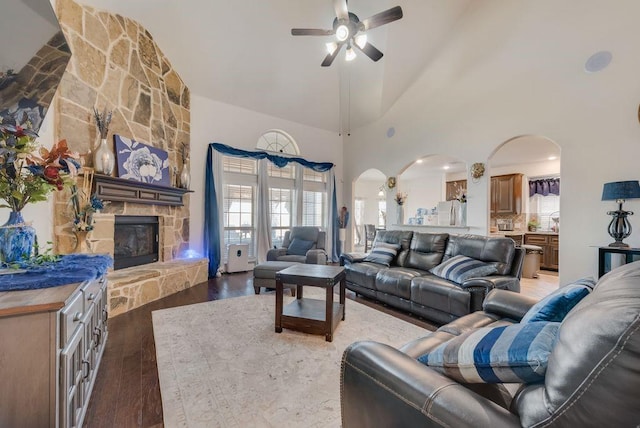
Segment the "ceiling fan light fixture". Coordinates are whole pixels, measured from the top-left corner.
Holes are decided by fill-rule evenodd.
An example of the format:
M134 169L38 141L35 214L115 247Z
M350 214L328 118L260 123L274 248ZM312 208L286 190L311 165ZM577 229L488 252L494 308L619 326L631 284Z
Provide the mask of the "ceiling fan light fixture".
M327 43L326 44L326 49L328 53L329 54L333 54L338 47L338 46L336 42L329 42Z
M367 43L367 35L365 34L358 34L355 38L355 43L359 48L364 49Z
M336 37L339 42L343 42L347 40L348 39L350 34L348 26L344 24L340 24L336 29L335 33Z
M357 55L351 46L350 46L346 49L345 56L346 61L351 61L355 59Z

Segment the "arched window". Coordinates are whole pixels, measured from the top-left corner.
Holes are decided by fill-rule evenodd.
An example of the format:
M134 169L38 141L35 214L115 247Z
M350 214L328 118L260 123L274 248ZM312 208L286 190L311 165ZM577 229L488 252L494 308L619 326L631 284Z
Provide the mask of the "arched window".
M281 130L274 129L266 132L259 138L256 147L259 149L277 153L281 153L295 155L300 155L299 149L293 138L285 132Z

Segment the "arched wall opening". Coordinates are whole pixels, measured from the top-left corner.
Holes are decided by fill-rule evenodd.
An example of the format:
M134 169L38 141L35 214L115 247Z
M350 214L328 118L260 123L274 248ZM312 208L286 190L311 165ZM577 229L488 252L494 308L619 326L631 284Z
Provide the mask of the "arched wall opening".
M379 170L371 168L365 171L359 175L353 183L353 212L351 216L352 221L350 227L352 233L351 242L352 248L356 251L364 251L365 245L365 224L373 225L377 228L386 228L387 222L387 176Z
M532 135L521 135L507 140L499 145L488 158L488 171L491 176L488 206L489 214L489 222L488 229L490 234L511 236L519 243L542 247L541 264L542 272L559 272L561 200L560 182L561 176L561 148L556 142L544 136Z

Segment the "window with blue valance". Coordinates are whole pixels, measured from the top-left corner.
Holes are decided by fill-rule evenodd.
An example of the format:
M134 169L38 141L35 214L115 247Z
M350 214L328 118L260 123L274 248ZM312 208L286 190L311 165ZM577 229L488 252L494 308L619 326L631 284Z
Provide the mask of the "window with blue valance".
M264 159L281 168L286 166L292 162L319 173L329 173L327 191L329 203L329 220L326 231L328 236L327 249L330 261L338 261L337 245L338 237L337 217L335 179L333 168L334 164L329 162L312 162L300 157L290 157L259 150L255 151L244 150L232 147L219 143L211 143L208 147L206 167L205 198L204 244L206 255L209 259L209 277L216 276L222 259L223 230L222 213L222 155L260 160ZM271 247L270 228L270 221L263 221L269 215L268 194L266 170L262 176L259 165L258 176L258 202L259 220L263 220L257 229L258 233L257 243L258 249L258 258Z

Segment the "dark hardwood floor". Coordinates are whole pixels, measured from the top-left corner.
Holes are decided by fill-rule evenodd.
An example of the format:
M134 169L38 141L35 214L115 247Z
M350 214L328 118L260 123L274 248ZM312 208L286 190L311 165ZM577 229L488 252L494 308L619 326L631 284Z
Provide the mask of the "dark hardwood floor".
M163 427L163 417L154 343L151 312L161 309L254 294L251 272L225 275L156 301L116 317L109 319L109 334L102 362L100 366L83 426L92 428L97 427ZM347 291L347 297L395 316L429 330L434 330L435 326L420 318L414 317L361 297L355 297L354 293Z

